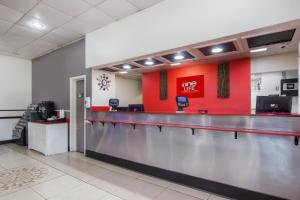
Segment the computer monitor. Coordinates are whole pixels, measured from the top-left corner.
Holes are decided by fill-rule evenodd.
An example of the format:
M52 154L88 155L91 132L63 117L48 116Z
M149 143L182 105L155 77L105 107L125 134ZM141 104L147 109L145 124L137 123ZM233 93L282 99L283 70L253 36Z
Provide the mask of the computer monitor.
M256 109L256 113L291 113L292 105L292 97L286 96L257 96Z
M112 111L116 111L119 105L119 99L109 99L109 106L112 107Z
M128 108L129 106L129 111L132 112L144 112L144 105L142 104L129 104Z
M189 106L189 102L187 97L185 96L176 96L176 101L178 110L176 111L179 112L183 112L183 108L187 107Z

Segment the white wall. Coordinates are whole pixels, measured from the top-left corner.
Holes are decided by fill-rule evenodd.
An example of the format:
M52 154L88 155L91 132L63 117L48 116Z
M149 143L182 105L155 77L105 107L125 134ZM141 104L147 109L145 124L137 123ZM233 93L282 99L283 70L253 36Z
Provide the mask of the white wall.
M24 109L31 103L32 99L32 65L31 61L12 57L0 55L0 106L0 110L19 109ZM16 125L17 119L0 119L0 141L6 140L10 140L12 137L12 128ZM0 117L11 116L17 116L22 114L22 112L0 112Z
M299 42L298 49L298 77L300 77L300 44ZM300 92L298 92L298 112L300 115L300 105L299 107L300 103Z
M116 98L118 98L120 102L120 106L128 107L128 104L142 104L142 84L141 80L139 80L127 78L116 76Z
M86 35L86 67L90 67L107 64L176 48L244 32L293 20L300 18L300 0L207 0L165 0L158 4L93 32Z
M251 61L251 73L257 73L272 72L285 71L292 70L296 70L298 69L298 65L297 52L292 52L290 53L281 54L275 55L262 57L252 58Z
M283 72L285 72L287 79L294 78L298 78L298 69L297 52L293 52L291 53L283 54L254 58L251 59L251 70L252 78L258 79L259 77L261 80L261 90L256 90L254 83L252 80L251 95L251 109L255 109L256 105L256 96L265 96L275 94L280 94L280 82L283 78ZM298 97L293 97L293 102L292 113L298 113Z

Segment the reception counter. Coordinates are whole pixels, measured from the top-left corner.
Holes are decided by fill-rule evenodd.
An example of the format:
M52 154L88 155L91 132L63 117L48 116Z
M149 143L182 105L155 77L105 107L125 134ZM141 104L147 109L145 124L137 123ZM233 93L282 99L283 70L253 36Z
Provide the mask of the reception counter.
M163 114L153 113L98 112L89 112L87 119L90 123L87 127L86 155L138 171L190 186L236 199L256 200L281 199L300 199L300 148L297 143L300 136L300 116L280 116L252 115L248 116L232 115Z

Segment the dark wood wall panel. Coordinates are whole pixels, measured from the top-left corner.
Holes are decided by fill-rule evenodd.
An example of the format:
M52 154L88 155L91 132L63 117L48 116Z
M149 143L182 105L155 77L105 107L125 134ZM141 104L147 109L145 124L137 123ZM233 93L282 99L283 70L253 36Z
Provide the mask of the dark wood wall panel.
M166 100L168 97L168 80L167 71L160 71L160 100Z
M218 65L218 88L217 90L218 98L229 98L230 94L230 67L229 63L223 63Z

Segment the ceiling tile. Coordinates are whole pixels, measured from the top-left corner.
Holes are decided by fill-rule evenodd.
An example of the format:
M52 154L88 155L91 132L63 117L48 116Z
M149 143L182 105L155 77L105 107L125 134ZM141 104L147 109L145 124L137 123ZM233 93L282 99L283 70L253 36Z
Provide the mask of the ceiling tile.
M32 24L35 22L41 23L46 26L45 27L43 30L39 30L39 31L44 33L48 32L52 29L56 27L52 24L51 26L49 23L45 23L45 20L40 20L32 16L28 15L27 15L21 19L18 23L18 25L27 26L25 27L32 28Z
M60 26L61 25L65 23L71 19L71 17L61 12L42 3L41 3L28 13L28 15L33 17L39 20L47 26L54 27Z
M106 14L95 8L92 8L78 17L79 19L88 24L98 28L102 27L113 22L114 21L113 18L110 17L106 15Z
M2 51L1 49L1 45L0 47L0 55L8 56L12 56L16 57L13 53L5 51Z
M0 20L0 36L6 32L13 24L2 20Z
M15 51L16 49L11 46L6 45L8 44L2 43L1 39L0 41L0 51L3 52L11 53Z
M98 6L97 8L99 9L108 15L116 19L120 19L128 16L138 11L138 8L134 6L126 0L108 0Z
M18 11L24 13L28 12L31 8L39 2L38 0L20 0L22 1L18 0L0 0L0 4L4 5L10 8Z
M89 4L94 6L99 4L105 1L106 0L84 0L85 2L89 3Z
M51 50L53 50L57 48L57 45L55 44L40 40L36 40L38 41L35 41L30 45L39 50L42 50L44 52Z
M42 36L43 34L43 33L36 30L32 28L28 28L23 26L17 25L13 27L13 28L9 30L7 34L11 34L17 36L23 37L30 38L33 40L38 38Z
M73 20L63 25L62 27L67 30L70 30L77 33L82 34L83 34L83 35L96 29L97 27L90 25L81 21L82 20L77 19L73 19Z
M3 43L3 45L9 46L9 47L17 49L23 47L29 43L32 42L32 38L28 38L23 36L19 36L12 34L8 34L10 35L6 35L2 37L1 43Z
M32 59L48 53L57 48L57 46L47 42L38 40L18 50L17 53L18 54L29 59Z
M139 8L140 9L144 9L154 5L162 1L163 0L127 0L135 6Z
M40 39L40 40L50 43L56 44L57 46L61 46L66 43L69 42L69 41L58 36L50 33L48 34L47 34L41 38Z
M56 9L61 11L71 16L77 16L90 8L90 5L88 4L82 0L44 0L45 3L51 6Z
M18 21L23 15L23 14L17 11L7 7L0 4L0 20L2 20L14 23Z
M83 35L67 30L66 30L62 28L58 28L54 30L50 33L48 33L57 37L62 38L67 42L65 43L68 43L81 38L83 37Z

